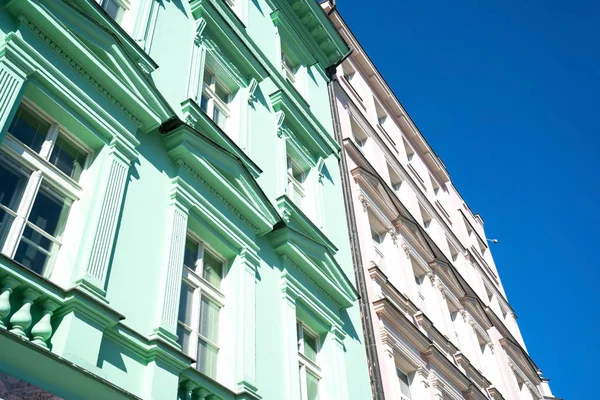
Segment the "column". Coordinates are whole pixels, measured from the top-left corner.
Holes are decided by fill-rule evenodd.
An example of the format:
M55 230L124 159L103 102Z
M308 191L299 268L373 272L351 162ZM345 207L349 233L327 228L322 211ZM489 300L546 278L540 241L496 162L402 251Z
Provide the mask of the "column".
M4 57L1 62L0 67L0 144L2 143L10 122L22 98L25 87L26 73L22 71Z
M394 356L394 347L387 339L383 341L381 361L385 397L391 399L400 399L400 388L396 371L396 364Z
M239 147L248 155L250 155L250 145L251 141L249 137L252 130L252 111L254 110L255 104L258 100L255 95L255 93L258 87L258 82L252 77L246 90L247 90L246 104L242 103L241 112L241 120L239 128L240 129L239 140Z
M298 357L297 330L296 301L297 295L288 284L284 282L284 287L282 300L283 334L284 368L288 370L285 374L285 388L286 394L283 398L287 400L300 400L299 372ZM291 261L284 259L284 268L283 279L285 280L286 270L286 264Z
M109 266L115 241L117 228L125 196L125 191L129 174L130 163L137 157L137 152L134 148L134 144L128 143L120 137L114 137L109 146L103 165L105 173L102 179L102 184L96 187L104 188L104 193L98 193L99 200L94 206L97 220L93 224L90 243L85 249L84 261L85 269L82 278L77 281L81 288L93 295L102 299L106 294L106 284Z
M241 261L237 273L238 277L238 288L236 318L236 360L235 379L238 391L244 391L256 394L256 329L256 274L260 261L258 256L255 251L249 248L244 248L239 255Z
M334 391L336 399L349 399L346 369L344 343L344 338L346 337L346 333L338 325L334 325L330 331L329 335L331 336L331 358L332 362L328 365L332 367L334 382Z
M285 118L285 114L282 110L275 113L276 128L277 136L278 137L276 146L277 150L277 171L279 171L278 178L278 193L286 193L291 198L291 194L287 190L287 138L283 127L283 123Z
M156 25L158 14L162 0L142 0L140 5L133 35L135 40L144 51L149 54Z
M198 103L201 95L204 70L206 50L204 46L202 46L202 39L203 31L206 26L206 21L201 16L196 22L196 33L194 39L194 44L192 50L192 54L190 68L190 73L188 87L188 98L192 99Z
M427 400L432 398L430 391L429 377L430 371L424 366L422 366L417 368L410 388L411 392L411 399Z
M160 281L162 286L157 292L162 293L162 306L158 323L155 331L158 336L177 346L177 317L181 285L183 262L187 229L188 215L193 203L192 198L176 186L171 196L171 202L169 212L169 223L170 231L166 240L166 252L163 264L162 278Z

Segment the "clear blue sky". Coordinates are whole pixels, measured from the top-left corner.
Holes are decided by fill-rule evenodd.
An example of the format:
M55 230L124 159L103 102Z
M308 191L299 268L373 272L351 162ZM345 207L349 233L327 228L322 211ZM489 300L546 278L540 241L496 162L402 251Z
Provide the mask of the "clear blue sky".
M456 186L472 209L484 218L487 237L500 240L492 250L510 302L514 308L531 356L550 381L555 396L570 400L598 400L597 362L600 358L599 270L600 220L600 167L600 4L596 1L517 0L461 1L381 1L337 0L340 12L424 135L444 161Z

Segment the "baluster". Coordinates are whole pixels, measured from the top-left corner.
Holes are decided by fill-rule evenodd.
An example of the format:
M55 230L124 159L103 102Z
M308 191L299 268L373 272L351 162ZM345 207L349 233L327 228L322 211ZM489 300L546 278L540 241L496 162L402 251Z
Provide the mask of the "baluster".
M2 286L0 294L0 328L5 329L7 328L3 321L10 313L11 309L10 296L13 291L20 283L14 279L10 277L5 277L2 281Z
M31 334L33 343L42 347L48 349L47 342L52 335L52 330L51 319L54 311L58 306L57 304L51 301L47 301L42 304L43 317L32 327Z
M192 400L192 393L195 388L195 386L192 381L187 380L187 381L181 383L180 385L180 389L181 397L180 395L181 400Z
M208 397L210 394L211 393L207 390L203 388L198 388L200 389L195 390L193 399L196 400L203 400L208 399Z
M32 323L31 308L34 300L40 295L31 289L26 289L22 294L22 299L23 303L19 310L13 314L9 321L11 327L10 332L11 332L22 337L27 338L26 331Z

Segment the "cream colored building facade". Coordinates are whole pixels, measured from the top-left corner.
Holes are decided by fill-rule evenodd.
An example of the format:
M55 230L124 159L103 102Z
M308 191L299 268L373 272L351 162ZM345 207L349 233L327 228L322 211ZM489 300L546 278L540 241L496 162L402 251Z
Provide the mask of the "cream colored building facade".
M342 159L348 218L359 292L361 296L364 329L371 373L371 382L375 399L426 400L499 399L522 400L554 399L548 383L528 354L512 308L508 302L491 253L482 218L472 212L452 183L445 166L426 141L345 23L332 2L321 4L353 52L334 72L330 89L335 127L343 149Z

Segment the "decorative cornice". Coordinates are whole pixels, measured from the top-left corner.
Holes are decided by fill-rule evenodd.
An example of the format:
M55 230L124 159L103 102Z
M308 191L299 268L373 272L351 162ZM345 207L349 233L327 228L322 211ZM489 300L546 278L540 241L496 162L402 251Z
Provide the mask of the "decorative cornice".
M107 99L114 105L139 127L142 126L142 121L139 119L107 90L104 86L87 72L87 69L82 66L73 58L38 27L24 16L20 16L18 19L19 23L27 27L47 45L51 49L64 60L78 73L95 88Z
M259 233L261 231L257 227L234 206L215 188L208 182L187 163L180 159L176 163L205 187L215 197L231 211L255 233Z

